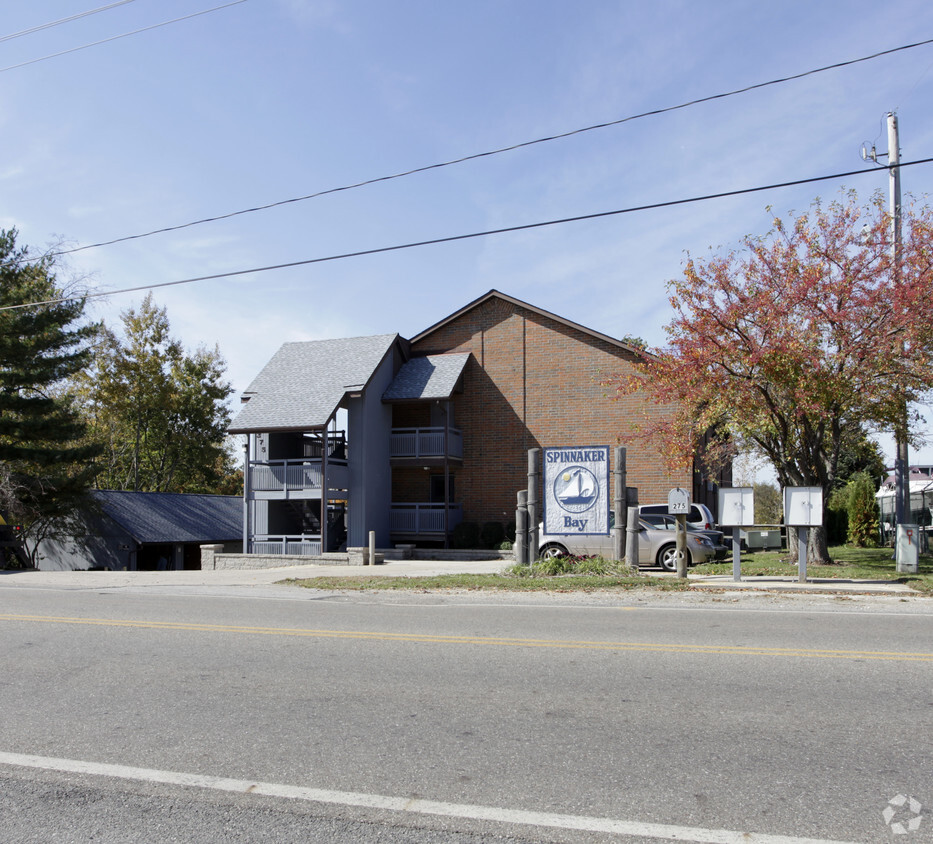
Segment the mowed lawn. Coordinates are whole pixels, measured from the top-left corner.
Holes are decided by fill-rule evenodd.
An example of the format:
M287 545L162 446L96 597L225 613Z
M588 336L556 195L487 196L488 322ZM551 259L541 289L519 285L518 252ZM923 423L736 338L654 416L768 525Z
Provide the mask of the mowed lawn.
M861 548L842 545L830 547L830 555L834 562L830 565L807 564L807 578L824 578L858 580L896 581L907 583L919 591L933 594L933 555L925 554L920 555L918 575L897 573L892 548ZM768 551L743 552L741 558L742 576L795 576L797 572L796 562L788 560L788 551ZM700 565L690 569L693 574L731 574L733 567L731 554L721 562Z

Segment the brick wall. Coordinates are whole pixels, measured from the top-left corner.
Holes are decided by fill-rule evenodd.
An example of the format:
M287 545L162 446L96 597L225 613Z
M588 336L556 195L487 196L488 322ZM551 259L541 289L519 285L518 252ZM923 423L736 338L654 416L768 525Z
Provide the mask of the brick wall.
M577 445L627 446L628 486L638 486L641 503L666 501L669 490L674 486L693 487L691 470L668 474L659 455L644 445L630 441L634 423L657 415L663 410L647 405L637 394L616 400L601 382L615 373L631 371L632 354L616 345L508 301L492 296L412 345L413 354L473 352L464 374L464 393L458 397L455 423L464 435L464 466L458 470L456 497L463 504L465 521L508 521L514 517L516 492L526 485L528 448Z
M430 501L430 476L433 471L443 471L439 470L426 471L420 466L403 466L392 468L392 501L397 502L425 503Z

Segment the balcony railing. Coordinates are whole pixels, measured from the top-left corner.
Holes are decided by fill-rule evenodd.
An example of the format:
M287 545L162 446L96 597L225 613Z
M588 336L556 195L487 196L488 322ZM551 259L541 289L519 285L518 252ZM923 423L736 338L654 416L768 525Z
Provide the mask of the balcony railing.
M254 462L250 463L250 490L262 492L274 492L322 489L322 469L320 461L298 460L280 460L278 461Z
M345 460L347 453L347 445L345 432L330 433L327 438L328 442L328 460ZM321 459L323 451L323 443L319 438L305 439L303 443L303 457Z
M391 434L390 457L395 458L444 458L445 429L441 427L429 427L427 428L393 428ZM447 430L448 457L462 459L463 455L463 445L462 434L459 429L451 428Z
M428 503L392 503L390 510L390 532L400 534L430 534L434 533L444 535L444 504ZM462 521L462 505L450 503L448 513L448 528L452 529Z
M291 536L262 535L253 538L251 550L252 554L321 556L321 541L320 536L299 535Z

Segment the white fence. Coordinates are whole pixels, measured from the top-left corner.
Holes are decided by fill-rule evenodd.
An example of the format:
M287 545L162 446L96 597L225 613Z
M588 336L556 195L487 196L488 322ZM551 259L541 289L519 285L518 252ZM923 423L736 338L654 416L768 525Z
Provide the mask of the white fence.
M251 553L261 555L292 555L319 556L321 552L321 542L320 537L302 536L277 536L267 535L254 538L250 548Z

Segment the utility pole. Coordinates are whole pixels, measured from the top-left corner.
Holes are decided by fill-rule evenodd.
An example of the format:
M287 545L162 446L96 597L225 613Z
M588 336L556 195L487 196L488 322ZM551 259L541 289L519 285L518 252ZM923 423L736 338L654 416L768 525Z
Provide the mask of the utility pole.
M888 160L890 203L890 213L892 220L892 256L895 288L900 282L900 271L899 264L901 252L902 227L901 218L901 193L899 159L899 138L897 116L893 113L888 113L887 118L888 142ZM906 523L909 519L909 462L907 437L908 411L906 400L904 402L895 431L896 452L895 457L895 520L898 525Z
M888 176L889 208L891 216L891 261L893 266L895 288L900 284L901 234L901 149L897 126L897 115L890 110L887 117L888 131ZM903 399L898 414L898 418L894 425L894 522L899 525L905 524L910 514L910 481L909 456L907 452L907 435L908 419L907 400ZM878 155L873 144L870 152L862 146L862 159L878 162ZM899 546L895 541L895 553Z
M889 190L889 208L892 224L891 253L893 268L893 279L895 288L900 284L900 263L902 234L902 215L899 158L899 137L897 115L890 111L887 115ZM895 488L895 525L905 524L909 517L910 499L909 482L908 427L908 403L904 398L900 405L894 431L895 439L895 462L894 466ZM873 144L870 152L863 145L861 158L878 163L878 155ZM897 569L901 571L900 543L896 540Z

